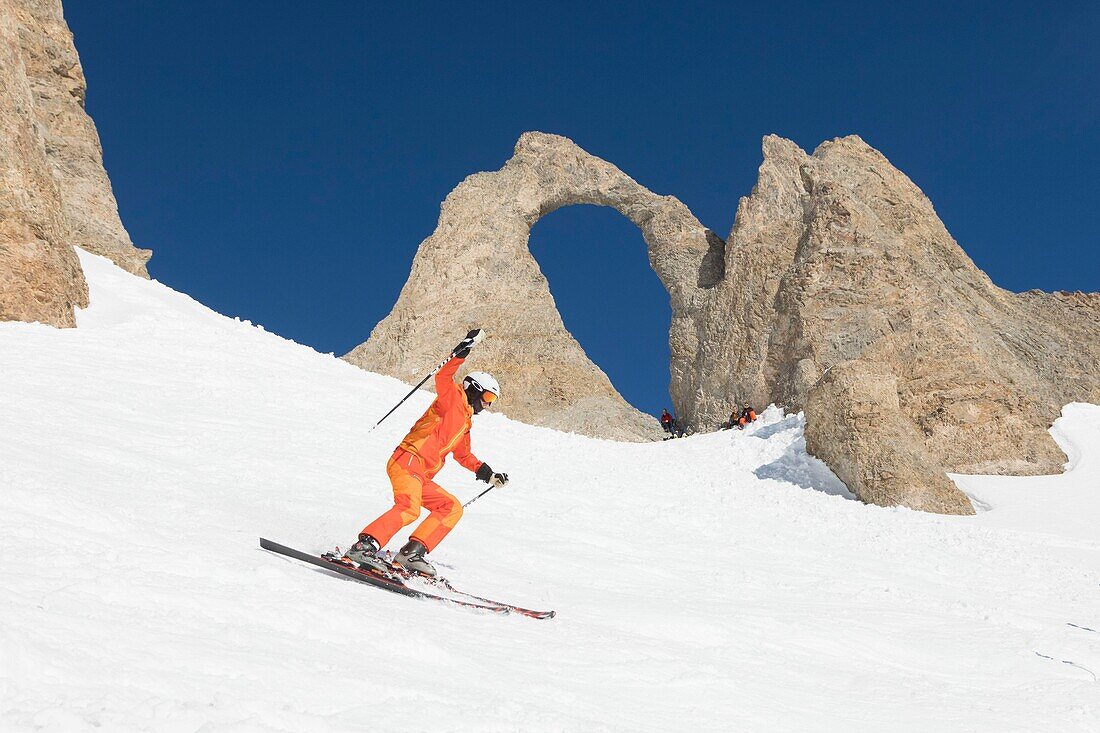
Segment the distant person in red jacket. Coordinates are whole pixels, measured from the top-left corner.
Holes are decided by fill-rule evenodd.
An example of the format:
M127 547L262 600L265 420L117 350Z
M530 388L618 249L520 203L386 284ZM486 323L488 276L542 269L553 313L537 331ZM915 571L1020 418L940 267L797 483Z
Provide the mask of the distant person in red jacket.
M745 404L742 409L737 421L738 429L743 429L748 424L755 421L757 416L751 405Z
M667 409L664 409L660 418L660 422L662 427L666 433L673 434L675 421L672 415L668 411Z

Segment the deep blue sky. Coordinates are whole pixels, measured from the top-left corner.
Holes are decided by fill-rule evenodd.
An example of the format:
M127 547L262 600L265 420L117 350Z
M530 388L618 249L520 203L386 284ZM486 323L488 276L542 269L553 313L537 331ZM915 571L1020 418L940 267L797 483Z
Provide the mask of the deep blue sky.
M479 3L278 2L68 2L64 6L89 82L88 108L97 124L124 223L139 246L153 248L152 276L226 314L248 319L316 349L342 354L361 341L390 309L407 275L417 244L433 230L442 198L467 174L502 166L523 130L563 133L658 193L675 195L720 236L729 233L738 199L754 184L763 134L778 133L811 150L824 139L857 132L920 185L966 252L1002 287L1100 291L1097 225L1100 209L1100 3L780 3L727 4ZM570 330L631 403L654 414L667 404L669 307L637 230L612 210L570 206L542 220L532 232L532 246Z

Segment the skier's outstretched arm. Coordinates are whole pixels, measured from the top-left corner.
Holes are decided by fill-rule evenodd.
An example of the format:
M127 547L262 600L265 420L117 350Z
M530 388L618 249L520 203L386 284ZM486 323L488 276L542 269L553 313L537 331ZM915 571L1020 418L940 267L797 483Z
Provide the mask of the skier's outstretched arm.
M435 375L436 394L442 406L449 407L456 403L461 396L461 392L454 380L456 373L464 362L463 357L453 357Z
M454 377L473 347L484 338L484 333L480 328L469 331L466 338L459 343L452 352L452 357L435 375L436 394L442 407L449 408L457 406L462 399L461 390L454 382Z

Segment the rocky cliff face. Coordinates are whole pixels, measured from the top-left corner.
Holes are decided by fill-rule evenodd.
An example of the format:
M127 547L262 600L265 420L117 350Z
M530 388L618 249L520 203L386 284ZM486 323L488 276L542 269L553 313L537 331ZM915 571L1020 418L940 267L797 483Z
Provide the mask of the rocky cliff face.
M148 277L145 266L151 252L135 248L122 225L103 164L98 134L84 107L86 85L71 35L64 21L60 2L49 0L0 0L0 320L40 321L58 326L74 326L73 308L86 305L87 290L71 245L108 257L127 270Z
M726 271L737 274L717 287L706 331L715 352L725 354L733 368L723 370L706 359L696 364L703 398L687 404L690 421L704 425L722 415L724 395L742 395L758 403L772 402L802 410L820 377L830 368L855 359L884 365L896 377L900 410L918 430L928 454L953 472L1029 473L1058 472L1065 458L1045 431L1066 401L1100 399L1100 299L1096 296L1008 292L993 285L949 235L925 195L880 153L853 136L824 143L810 156L777 137L766 139L759 184L741 203L728 246Z
M498 409L520 420L595 436L631 440L655 438L660 432L655 419L644 415L625 402L564 327L546 281L528 247L530 228L543 216L571 203L612 206L638 226L648 247L650 262L668 291L673 307L671 342L674 366L690 361L700 349L695 329L700 303L696 296L722 278L722 242L697 221L679 200L648 191L611 164L585 152L565 137L529 132L519 139L513 156L500 171L471 175L446 197L435 232L420 244L410 275L392 312L374 329L369 340L344 357L355 365L416 383L471 326L484 327L490 336L471 358L471 367L492 370L505 392Z
M436 232L421 244L410 276L393 311L347 360L412 382L428 370L468 326L484 326L497 337L479 352L477 366L498 372L505 387L504 412L526 421L611 438L649 437L652 423L627 405L563 327L544 279L526 246L530 228L541 216L571 202L612 206L640 226L652 264L671 296L672 391L676 411L696 430L714 429L740 401L807 411L807 441L865 501L951 513L971 512L968 502L943 475L944 471L1010 473L1057 472L1065 459L1045 431L1065 402L1100 400L1100 295L1011 293L994 286L949 235L925 195L884 157L856 136L828 141L809 156L789 140L767 136L757 186L740 204L732 232L725 243L704 228L676 198L653 195L616 168L557 136L529 132L518 141L515 156L499 171L471 176L446 198Z

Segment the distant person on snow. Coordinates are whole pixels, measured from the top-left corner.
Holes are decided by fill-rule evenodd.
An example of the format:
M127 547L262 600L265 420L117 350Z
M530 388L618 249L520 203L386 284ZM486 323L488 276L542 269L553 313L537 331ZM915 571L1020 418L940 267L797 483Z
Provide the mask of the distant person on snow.
M660 418L660 422L662 427L666 433L673 434L675 421L673 417L667 409L664 409Z
M460 465L475 473L477 478L497 488L508 483L508 474L494 472L490 466L472 455L470 441L471 417L487 408L501 396L500 386L490 374L479 371L471 372L463 379L461 389L453 379L476 342L480 330L473 330L452 352L453 357L435 375L436 399L401 442L388 461L386 469L393 488L395 505L361 530L357 541L344 556L362 567L386 571L388 566L377 554L399 530L419 518L422 506L430 510L430 514L414 531L394 559L396 564L409 571L435 577L437 571L425 558L456 525L463 513L461 502L431 479L441 470L448 454L453 454Z
M751 405L745 404L737 420L738 428L743 430L747 424L755 421L757 416Z

